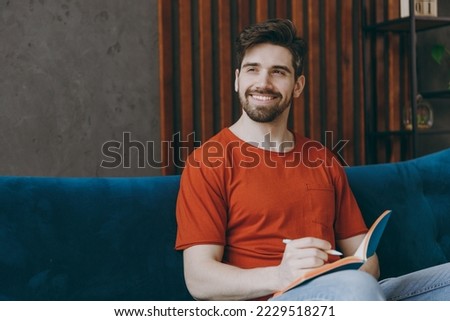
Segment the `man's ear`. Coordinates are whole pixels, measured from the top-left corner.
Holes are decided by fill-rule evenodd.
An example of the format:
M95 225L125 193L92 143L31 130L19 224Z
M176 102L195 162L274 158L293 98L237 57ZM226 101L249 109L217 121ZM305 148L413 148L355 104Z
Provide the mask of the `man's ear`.
M239 86L238 80L239 74L239 69L236 69L235 72L235 82L234 84L235 88L235 92L238 92Z
M300 75L297 80L295 84L294 89L293 96L296 98L300 96L303 90L305 85L305 81L306 81L304 76L302 75Z

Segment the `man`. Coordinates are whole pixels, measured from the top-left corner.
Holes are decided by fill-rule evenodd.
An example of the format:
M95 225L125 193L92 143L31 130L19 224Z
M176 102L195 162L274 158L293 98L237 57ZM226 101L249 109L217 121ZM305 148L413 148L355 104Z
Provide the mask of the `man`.
M183 251L186 285L195 299L229 300L267 299L307 271L338 259L326 251L338 247L345 257L353 254L363 238L367 230L342 168L329 152L322 145L288 131L287 121L293 98L300 97L306 81L302 73L306 43L296 35L295 26L288 20L275 19L251 26L241 33L237 42L238 68L235 73L235 89L239 96L243 112L239 120L212 138L190 156L182 176L177 208L178 230L176 248ZM378 261L375 254L359 270L334 273L315 279L276 298L282 300L384 300L386 292L376 280L379 275ZM282 239L292 239L286 245Z

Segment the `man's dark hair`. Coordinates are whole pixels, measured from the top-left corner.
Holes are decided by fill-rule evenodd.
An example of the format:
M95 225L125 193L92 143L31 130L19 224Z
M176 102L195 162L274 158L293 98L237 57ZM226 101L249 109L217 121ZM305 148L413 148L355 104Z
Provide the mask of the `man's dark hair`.
M291 52L293 59L293 64L296 80L303 72L303 64L306 51L306 44L304 40L296 35L296 29L292 21L285 19L271 19L260 23L252 25L246 28L241 32L236 41L236 52L238 67L240 69L246 50L258 44L269 43L287 48Z

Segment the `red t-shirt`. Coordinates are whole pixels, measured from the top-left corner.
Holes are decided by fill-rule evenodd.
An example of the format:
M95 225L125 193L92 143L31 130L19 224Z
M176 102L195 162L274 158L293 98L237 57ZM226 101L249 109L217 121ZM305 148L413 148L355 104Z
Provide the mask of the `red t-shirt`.
M293 239L310 236L327 240L335 247L335 239L343 239L367 232L366 226L348 183L343 169L330 152L317 142L295 135L295 146L291 151L284 153L271 152L254 146L241 140L228 129L224 129L191 154L182 175L180 189L177 202L177 232L176 249L182 250L194 245L205 244L215 244L224 246L223 262L242 268L274 266L280 264L285 247L282 240L286 238Z

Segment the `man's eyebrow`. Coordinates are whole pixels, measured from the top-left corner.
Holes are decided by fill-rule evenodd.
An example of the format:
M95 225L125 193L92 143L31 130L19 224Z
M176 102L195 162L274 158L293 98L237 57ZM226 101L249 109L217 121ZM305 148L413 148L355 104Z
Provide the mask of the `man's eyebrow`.
M261 66L261 64L257 63L246 63L242 65L243 69L245 67L252 67Z

